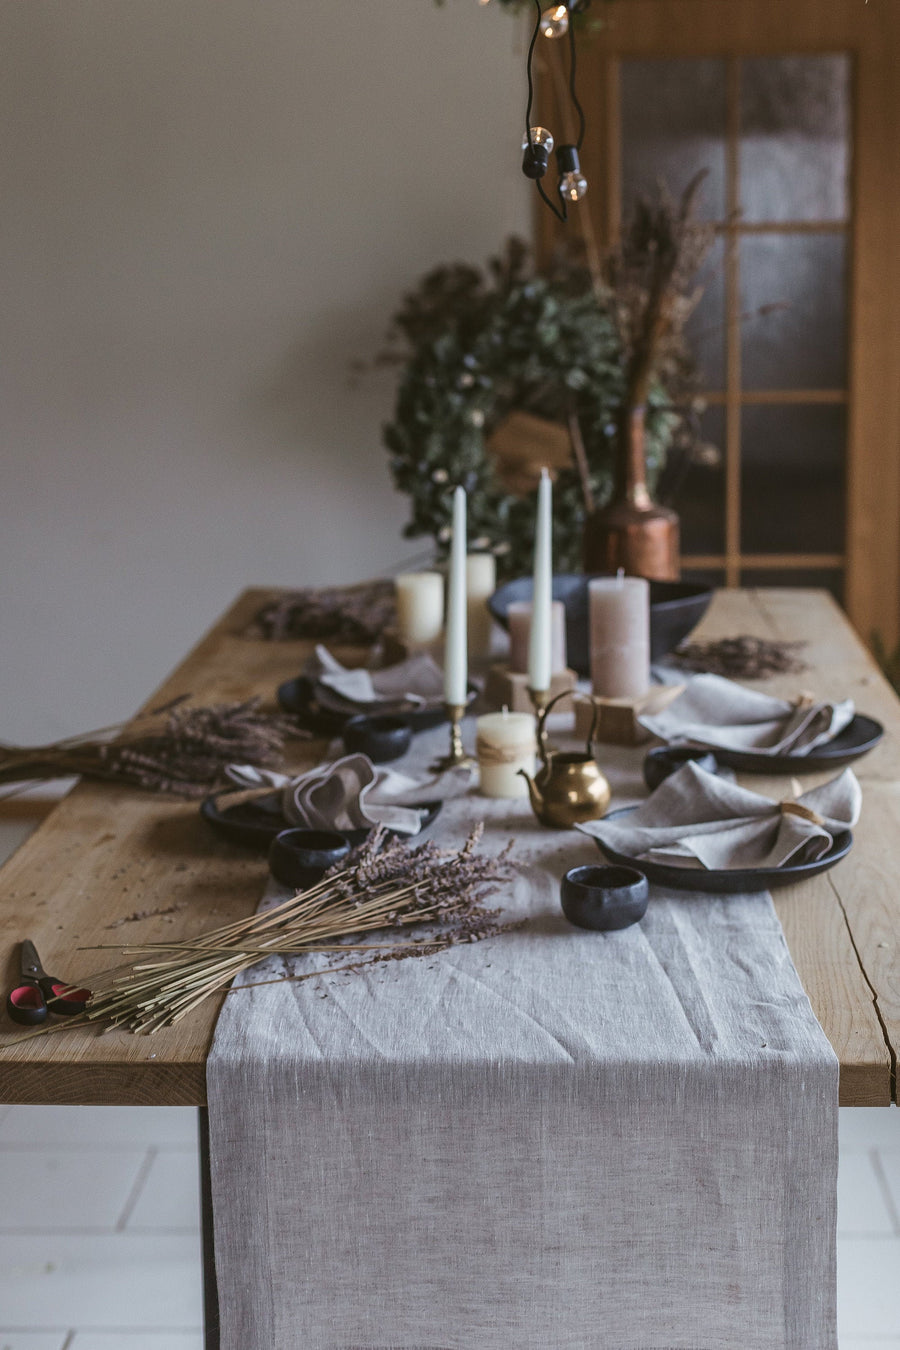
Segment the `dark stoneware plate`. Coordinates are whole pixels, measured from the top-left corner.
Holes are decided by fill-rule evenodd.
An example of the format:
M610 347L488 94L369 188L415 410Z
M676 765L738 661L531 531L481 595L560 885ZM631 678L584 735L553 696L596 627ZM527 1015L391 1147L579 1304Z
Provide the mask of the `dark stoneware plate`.
M317 734L333 736L340 735L345 725L351 717L359 715L358 710L344 713L322 706L316 699L314 682L307 676L302 675L281 684L277 691L277 700L282 710L295 716L300 726ZM421 710L395 711L394 705L389 706L379 705L376 712L400 718L416 733L441 725L447 720L444 707ZM473 700L478 692L475 686L469 685L469 703Z
M216 833L232 842L266 853L277 834L292 825L282 814L277 801L264 798L252 799L229 806L219 804L222 797L236 790L228 789L205 798L200 807L200 815ZM417 803L417 808L426 811L422 824L423 831L431 825L441 811L442 801ZM341 832L355 845L364 841L369 831L359 830ZM409 838L418 839L420 834Z
M813 862L774 868L728 870L682 867L674 864L636 859L607 847L595 838L599 849L611 862L634 868L644 873L651 883L674 888L714 894L734 894L773 889L816 876L832 867L849 853L853 842L852 832L848 829L835 832L833 846L825 856ZM630 807L609 813L608 819L628 814L638 808Z
M885 730L878 720L857 713L845 729L830 742L817 748L808 754L786 754L774 756L758 752L710 748L719 764L744 772L766 774L824 771L841 767L872 750L881 741Z

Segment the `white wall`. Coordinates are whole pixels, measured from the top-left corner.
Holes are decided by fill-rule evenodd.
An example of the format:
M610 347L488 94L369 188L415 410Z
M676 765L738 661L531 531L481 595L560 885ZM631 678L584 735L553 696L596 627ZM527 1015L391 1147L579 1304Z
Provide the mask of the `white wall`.
M319 0L0 0L0 738L31 742L85 729L127 715L241 587L255 583L298 584L355 579L388 567L419 547L399 537L407 505L391 488L379 427L390 411L394 375L379 373L350 388L348 362L374 354L400 293L439 260L485 258L510 231L527 232L531 202L517 164L524 89L522 36L510 16L466 0Z

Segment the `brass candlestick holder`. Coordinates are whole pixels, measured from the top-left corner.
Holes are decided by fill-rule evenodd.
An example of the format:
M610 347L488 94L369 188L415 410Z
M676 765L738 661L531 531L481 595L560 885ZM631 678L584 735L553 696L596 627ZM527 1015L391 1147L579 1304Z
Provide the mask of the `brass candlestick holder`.
M450 725L450 742L449 753L432 764L432 770L445 771L455 767L473 765L475 762L472 756L466 753L463 746L461 732L461 722L466 710L465 705L446 703L445 708Z

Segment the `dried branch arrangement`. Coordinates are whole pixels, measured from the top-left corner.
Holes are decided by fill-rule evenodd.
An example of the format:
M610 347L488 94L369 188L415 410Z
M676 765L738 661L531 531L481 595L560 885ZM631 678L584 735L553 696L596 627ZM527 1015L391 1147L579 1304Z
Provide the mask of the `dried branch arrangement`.
M477 826L460 850L443 850L431 841L414 850L377 830L344 863L315 886L274 907L191 939L178 942L141 944L118 949L139 960L91 978L92 994L85 1013L31 1034L44 1034L87 1022L147 1034L180 1021L213 994L224 991L236 976L270 955L328 954L336 959L326 966L260 983L310 979L334 971L355 971L372 964L414 956L432 956L453 946L481 940L513 927L484 903L512 873L506 850L493 858L477 853L483 826ZM360 942L353 939L381 933L381 941Z
M289 717L259 712L259 698L240 703L200 707L168 706L127 723L36 747L19 747L0 744L0 783L50 780L78 775L133 785L147 790L189 798L200 798L225 781L224 769L231 763L245 763L260 767L277 767L282 765L285 739L306 736Z
M657 201L640 197L618 248L611 253L606 264L616 322L624 349L626 373L625 412L646 404L652 381L660 380L671 391L684 384L692 367L683 339L684 326L703 292L695 279L713 243L713 228L697 221L696 199L706 174L704 169L692 179L678 201L661 185Z
M396 621L396 612L393 581L376 580L355 586L305 589L289 593L263 606L255 616L245 633L248 637L273 641L304 639L335 639L349 643L367 645L375 640Z

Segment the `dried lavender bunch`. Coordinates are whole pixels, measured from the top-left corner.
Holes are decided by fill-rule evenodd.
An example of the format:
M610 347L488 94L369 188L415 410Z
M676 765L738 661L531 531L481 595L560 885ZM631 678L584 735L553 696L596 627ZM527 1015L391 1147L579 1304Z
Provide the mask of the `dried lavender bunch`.
M38 747L0 746L0 782L43 780L77 775L129 784L152 791L190 798L202 797L225 780L225 766L237 762L262 767L277 767L283 763L285 739L306 735L290 717L260 712L261 699L255 698L241 703L190 707L170 705L159 713L140 716L122 728L109 728Z
M495 857L477 852L483 827L477 826L460 850L445 850L429 842L414 850L376 830L340 871L334 871L315 886L274 907L192 939L177 942L141 944L119 949L142 958L91 978L92 996L84 1014L67 1020L66 1026L91 1022L147 1034L178 1021L212 995L224 991L237 975L269 956L329 955L330 965L280 979L309 979L337 970L356 970L374 963L414 956L431 956L458 944L475 942L513 928L485 903L512 874L508 848ZM61 1028L45 1027L38 1035Z
M768 640L747 635L733 638L683 644L669 657L670 661L684 669L705 673L712 673L730 678L761 679L778 674L800 673L809 668L797 654L806 644L802 641Z
M370 644L395 622L396 614L393 583L389 580L378 580L351 587L311 588L289 593L267 604L259 611L246 631L247 637L275 641L302 639L331 639L362 645Z

